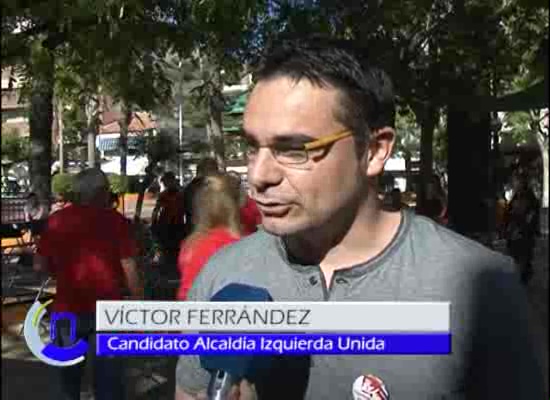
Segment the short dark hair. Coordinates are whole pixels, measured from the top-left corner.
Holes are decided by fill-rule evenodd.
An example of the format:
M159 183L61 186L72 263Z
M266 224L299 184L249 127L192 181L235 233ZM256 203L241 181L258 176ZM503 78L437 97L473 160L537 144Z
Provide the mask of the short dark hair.
M166 171L161 178L161 181L165 184L168 182L177 180L175 175L174 172L170 171Z
M286 40L278 43L271 47L260 62L255 73L256 81L268 80L279 77L288 77L296 81L306 79L315 86L320 87L332 86L341 92L342 98L342 105L339 110L335 110L337 119L348 128L352 130L357 138L368 139L369 130L385 127L394 127L395 119L395 104L393 86L389 77L382 69L376 67L370 63L366 54L357 49L348 41L335 40L323 38L308 38L310 39Z

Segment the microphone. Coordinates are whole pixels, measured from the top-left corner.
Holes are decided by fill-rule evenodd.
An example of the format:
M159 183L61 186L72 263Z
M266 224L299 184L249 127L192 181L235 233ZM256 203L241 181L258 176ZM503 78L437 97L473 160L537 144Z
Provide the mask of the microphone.
M269 362L266 357L254 357L251 355L241 355L237 356L231 355L204 355L200 357L201 367L212 372L211 379L207 391L208 400L223 400L227 398L231 386L246 377L251 382L257 380L255 375L257 367L262 369L267 366L258 365L262 358L265 364ZM242 284L233 283L224 287L210 299L214 302L249 301L256 302L273 301L272 297L266 289Z
M255 384L258 396L262 399L290 399L303 400L309 376L310 362L310 356L278 356L246 354L242 355L200 355L201 367L211 372L211 377L207 391L208 400L226 400L232 386L239 383L244 377L249 382ZM267 289L244 284L232 283L222 288L210 299L214 302L242 301L259 302L274 301Z

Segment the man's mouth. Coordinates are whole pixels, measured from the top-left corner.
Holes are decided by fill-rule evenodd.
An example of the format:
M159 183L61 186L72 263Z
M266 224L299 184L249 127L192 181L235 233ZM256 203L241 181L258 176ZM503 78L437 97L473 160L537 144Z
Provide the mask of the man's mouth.
M283 203L270 201L260 201L256 200L257 207L264 216L271 216L275 217L282 216L286 215L290 209L291 205L287 203Z

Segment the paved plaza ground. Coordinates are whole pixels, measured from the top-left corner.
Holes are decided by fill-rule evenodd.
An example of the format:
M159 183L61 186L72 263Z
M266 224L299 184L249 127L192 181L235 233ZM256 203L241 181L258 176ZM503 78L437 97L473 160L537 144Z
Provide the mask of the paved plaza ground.
M19 324L24 318L27 305L3 306L2 321L2 400L60 400L57 383L57 369L46 365L36 360L28 351L22 339L18 334ZM173 400L175 359L168 359L164 358L155 360L133 359L129 360L129 375L128 379L130 390L128 400L143 400L147 399L164 400ZM541 357L548 378L548 286L549 282L548 269L548 239L540 240L537 249L535 274L528 288L533 324L535 328L537 341L541 348ZM88 383L83 390L82 400L92 400ZM86 382L90 381L89 373Z

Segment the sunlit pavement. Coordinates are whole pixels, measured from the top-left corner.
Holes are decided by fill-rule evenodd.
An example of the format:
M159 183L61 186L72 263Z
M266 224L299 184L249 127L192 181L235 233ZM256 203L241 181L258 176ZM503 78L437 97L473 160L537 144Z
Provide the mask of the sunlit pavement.
M28 305L18 305L14 306L4 306L2 311L2 398L6 400L33 400L39 398L43 400L60 400L57 382L58 368L48 366L36 360L28 350L22 338L18 333ZM128 400L143 400L147 399L164 400L173 400L175 359L133 359L129 360L128 381L129 391ZM538 243L534 275L527 288L530 302L533 321L539 346L543 349L542 353L545 376L548 377L548 278L548 239L540 239ZM88 372L84 386L81 400L93 400L89 390L91 378Z
M43 400L60 400L58 381L59 368L49 366L37 360L28 350L22 338L18 333L19 326L15 324L2 332L2 399L13 400L33 400L39 398ZM127 376L128 388L128 400L157 399L159 400L173 399L174 389L174 373L176 360L167 358L154 360L137 358L128 360ZM81 400L93 400L94 396L91 391L92 371L87 367L81 394Z

